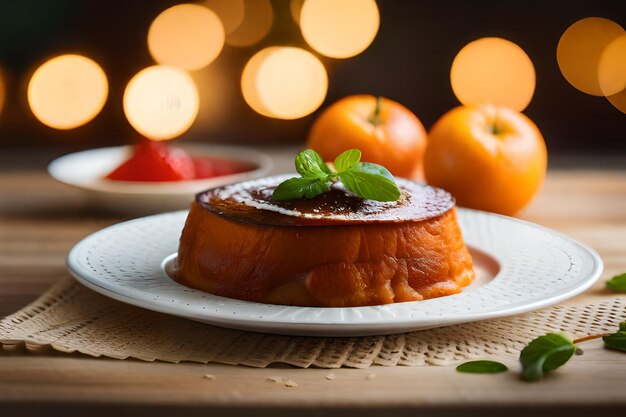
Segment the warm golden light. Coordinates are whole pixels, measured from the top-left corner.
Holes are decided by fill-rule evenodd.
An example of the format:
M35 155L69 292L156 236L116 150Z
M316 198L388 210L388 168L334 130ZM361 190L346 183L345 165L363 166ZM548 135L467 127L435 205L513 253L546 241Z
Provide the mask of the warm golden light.
M243 20L237 28L225 38L228 45L243 47L252 45L258 42L266 36L272 26L273 18L273 11L271 3L267 0L244 0L244 15Z
M228 34L232 33L243 22L244 14L244 0L204 0L202 3L215 12L220 19L224 27L225 33Z
M505 39L492 37L479 39L468 44L458 53L453 62L450 76L452 88L458 100L465 105L482 104L493 104L508 107L518 111L524 110L530 102L534 92L536 79L534 67L528 55L517 45Z
M294 119L303 117L315 111L323 102L328 88L328 80L326 71L322 63L312 54L300 48L290 47L271 47L263 50L252 57L244 69L241 82L242 90L245 100L255 111L266 116L283 119Z
M373 41L378 31L380 22L379 11L375 0L304 0L300 14L300 25L302 33L306 41L313 49L326 56L334 58L346 58L354 56L364 51Z
M223 130L232 115L231 111L234 101L239 98L238 86L231 82L231 69L228 65L224 65L220 62L198 71L191 74L199 92L199 108L197 117L189 131L190 136L194 131L201 135L209 135Z
M626 114L626 90L623 90L622 92L609 96L605 97L620 111Z
M268 117L275 117L266 107L263 103L259 95L258 86L258 74L261 67L271 53L275 52L276 47L271 47L262 50L253 56L244 67L241 79L241 88L244 99L250 107L258 113Z
M603 18L591 17L579 21L570 26L561 37L557 49L557 59L559 67L563 75L570 84L579 90L588 94L598 96L604 95L598 80L598 67L601 55L607 46L614 40L624 34L624 29L615 22Z
M598 79L600 87L603 93L612 104L622 112L626 114L626 35L623 35L611 42L603 52L599 61L598 74Z
M58 129L71 129L82 125L93 119L102 110L108 95L108 82L105 73L97 63L83 56L70 54L58 56L47 61L36 70L30 80L27 93L29 106L36 118L46 125Z
M303 4L305 0L291 0L290 3L290 13L295 23L298 24L300 23L300 15Z
M197 115L199 106L199 98L197 88L192 78L184 71L174 67L158 65L144 69L134 76L128 84L124 93L123 104L125 114L129 122L139 133L153 140L169 140L183 133L191 126Z
M158 63L175 66L189 70L195 70L205 67L215 60L224 46L225 34L223 25L216 13L206 7L195 4L180 4L163 11L152 23L149 30L147 40L150 53Z

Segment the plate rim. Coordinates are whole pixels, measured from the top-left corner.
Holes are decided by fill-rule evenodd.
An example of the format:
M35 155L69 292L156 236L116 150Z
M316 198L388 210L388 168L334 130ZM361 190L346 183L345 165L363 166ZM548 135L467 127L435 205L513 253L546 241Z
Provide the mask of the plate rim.
M142 221L149 217L182 214L189 210L182 210L138 218L118 223L94 232L78 242L67 255L66 262L69 271L76 280L99 293L122 302L150 310L224 327L282 334L339 336L335 332L353 335L389 334L408 331L412 325L421 329L506 317L533 311L550 306L575 296L585 291L595 284L603 272L603 262L598 253L591 247L559 231L528 221L498 214L465 208L457 207L458 211L501 218L502 220L515 222L561 238L573 244L588 255L594 263L584 280L568 290L549 297L502 306L494 310L470 313L462 315L454 314L448 317L400 317L396 320L380 320L355 322L284 320L259 321L237 316L230 318L216 316L196 317L193 313L175 305L162 305L119 292L112 286L108 287L101 285L101 280L89 279L81 273L82 266L78 264L74 260L83 243L103 231ZM325 309L322 307L280 306L232 299L211 295L231 302L256 304L260 306L275 306L287 309ZM405 302L375 306L351 307L330 307L337 310L345 310L382 308ZM406 303L424 303L436 299L417 301ZM477 248L493 257L493 254L478 246ZM186 287L172 280L175 285ZM359 329L368 329L371 331L360 331Z
M218 183L231 183L259 177L268 173L274 166L272 158L265 153L254 148L220 144L194 143L182 143L175 146L188 150L191 153L207 153L214 152L219 155L233 155L238 152L249 155L238 159L242 161L253 162L258 166L254 170L211 178L198 179L182 181L164 181L156 183L131 181L127 182L113 181L102 181L94 180L87 182L71 180L61 172L69 161L81 155L93 155L97 153L112 152L124 152L132 149L132 145L113 146L88 149L70 153L57 157L47 165L47 172L55 181L86 191L109 194L140 195L168 195L196 193L204 189L212 187Z

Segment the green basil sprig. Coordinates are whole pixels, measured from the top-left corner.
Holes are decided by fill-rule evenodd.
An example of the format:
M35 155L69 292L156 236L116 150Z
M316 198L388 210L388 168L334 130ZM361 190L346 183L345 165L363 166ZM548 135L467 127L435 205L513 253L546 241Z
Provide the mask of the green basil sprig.
M626 292L626 273L622 273L624 274L617 275L612 278L606 282L606 287L611 290L618 292Z
M574 343L562 334L558 333L549 333L533 340L523 349L520 355L520 361L522 365L522 372L521 376L523 380L531 382L539 380L543 377L545 372L551 371L557 369L568 361L576 351L576 347Z
M464 373L477 373L481 374L488 373L496 373L508 371L508 367L500 362L488 360L476 360L474 361L469 361L457 366L456 371Z
M597 334L583 337L572 341L561 333L551 333L535 338L521 351L520 360L522 367L521 379L532 382L542 379L545 373L556 369L565 364L577 351L577 344L602 337L606 348L626 352L626 321L620 323L618 332L610 334ZM498 362L483 360L465 362L456 368L458 372L473 373L494 373L507 371L507 366Z
M619 331L613 334L603 336L603 340L607 348L621 351L626 352L626 321L619 324Z
M296 156L295 161L295 167L300 176L288 179L279 184L272 194L273 199L279 201L305 198L309 199L328 191L331 183L340 180L346 189L366 199L384 202L395 201L400 198L400 192L392 175L387 169L380 165L366 162L360 162L361 152L356 149L346 150L335 159L334 164L336 171L332 171L326 164L321 156L311 149L307 149Z

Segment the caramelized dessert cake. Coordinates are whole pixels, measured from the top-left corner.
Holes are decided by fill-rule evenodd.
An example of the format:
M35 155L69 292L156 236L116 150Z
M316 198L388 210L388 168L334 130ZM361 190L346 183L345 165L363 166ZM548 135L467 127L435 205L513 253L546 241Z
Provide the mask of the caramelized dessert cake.
M180 241L176 279L181 284L220 296L273 304L338 307L375 305L420 300L458 293L475 278L471 257L464 243L456 218L454 199L446 191L410 181L398 179L401 196L398 201L385 203L364 199L347 191L339 184L335 184L330 191L307 200L273 201L272 192L280 182L289 177L281 176L245 182L212 189L197 195L189 213Z

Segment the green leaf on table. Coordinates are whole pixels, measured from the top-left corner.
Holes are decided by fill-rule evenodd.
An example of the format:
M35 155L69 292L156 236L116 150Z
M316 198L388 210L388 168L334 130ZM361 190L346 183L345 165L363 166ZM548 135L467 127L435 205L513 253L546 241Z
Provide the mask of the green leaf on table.
M608 336L605 336L602 338L607 348L621 351L626 352L626 321L620 323L619 327L619 331L615 333Z
M303 178L313 178L324 179L333 173L318 153L311 149L307 149L296 156L295 165L297 171Z
M394 201L398 200L400 196L400 192L391 174L383 167L376 164L359 162L351 168L345 171L339 173L340 179L348 190L365 198L383 202Z
M310 199L329 190L328 182L317 178L302 178L294 177L283 182L273 191L272 198L279 201L305 198Z
M342 153L334 160L334 164L335 168L338 172L342 172L347 170L353 167L360 161L361 157L361 151L357 149L351 149Z
M617 275L612 278L606 282L606 287L611 290L619 292L626 292L626 273L622 273L624 274Z
M501 363L496 361L486 360L477 360L475 361L469 361L457 366L456 371L464 373L469 373L486 374L504 372L508 370L507 366Z
M529 382L540 380L544 375L544 373L557 369L564 364L571 358L577 348L570 339L559 333L550 333L539 337L530 342L522 351L520 355L520 361L522 365L522 379Z

